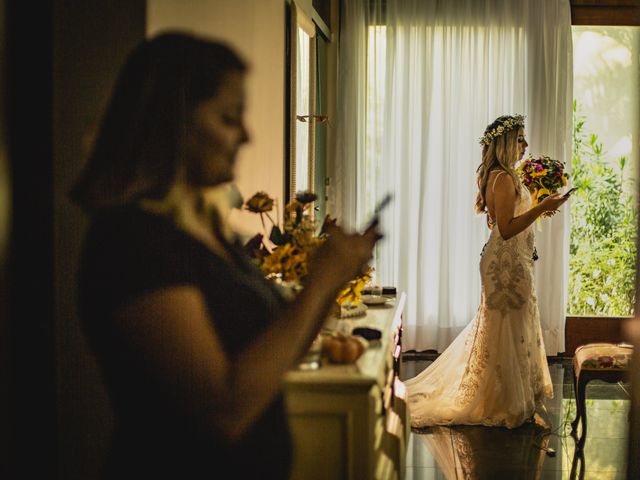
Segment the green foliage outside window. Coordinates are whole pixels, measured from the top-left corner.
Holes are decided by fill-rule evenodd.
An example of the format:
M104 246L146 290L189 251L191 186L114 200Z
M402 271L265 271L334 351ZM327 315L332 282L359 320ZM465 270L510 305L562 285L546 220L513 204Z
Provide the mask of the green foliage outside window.
M634 181L626 177L627 158L619 157L617 166L602 159L603 147L595 133L587 133L585 126L585 117L579 114L574 100L573 152L571 182L577 188L570 201L570 213L571 223L568 300L568 314L573 315L623 316L632 315L635 298L635 265L636 259L637 209L634 191Z

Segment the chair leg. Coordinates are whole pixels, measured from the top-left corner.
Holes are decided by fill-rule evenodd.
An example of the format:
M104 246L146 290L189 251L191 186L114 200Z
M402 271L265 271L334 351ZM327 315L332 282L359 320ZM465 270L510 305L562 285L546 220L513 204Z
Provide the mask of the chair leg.
M578 379L576 375L573 376L574 390L574 395L576 406L576 415L574 420L572 421L571 426L572 427L571 434L577 434L577 427L579 423L580 417L580 403L578 399L579 398L578 385Z
M582 423L582 430L577 444L577 448L582 449L585 443L587 434L587 421L585 401L586 393L586 386L588 382L582 379L578 379L578 400L580 407L580 416Z

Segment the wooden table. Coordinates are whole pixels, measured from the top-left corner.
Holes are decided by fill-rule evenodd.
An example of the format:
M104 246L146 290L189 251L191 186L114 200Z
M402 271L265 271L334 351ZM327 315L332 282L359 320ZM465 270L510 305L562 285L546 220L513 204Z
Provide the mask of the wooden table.
M381 306L369 306L366 317L339 321L352 326L372 326L382 331L382 338L379 344L370 346L354 365L331 365L324 360L319 370L292 370L285 376L285 392L290 423L294 441L294 464L291 478L304 480L321 479L383 479L402 478L404 474L404 461L409 422L404 397L403 386L398 379L401 358L402 316L406 297L404 293ZM331 317L326 324L327 328L336 328L337 319Z

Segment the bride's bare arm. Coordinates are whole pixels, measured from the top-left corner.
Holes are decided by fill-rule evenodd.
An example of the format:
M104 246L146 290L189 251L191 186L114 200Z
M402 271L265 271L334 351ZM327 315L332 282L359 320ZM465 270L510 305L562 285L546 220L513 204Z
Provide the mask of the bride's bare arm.
M320 328L339 289L358 273L371 256L372 247L379 236L374 229L362 235L347 235L335 227L330 238L319 252L305 288L269 327L236 356L232 359L224 349L214 326L216 312L209 312L201 292L193 286L174 287L150 293L128 304L116 314L115 320L128 344L128 350L137 355L147 371L171 393L175 405L189 415L204 428L220 432L232 442L238 440L281 390L283 376L308 345L308 339L313 337Z
M555 211L567 200L560 194L555 194L546 198L540 203L520 215L515 216L515 210L517 198L516 191L513 180L510 175L503 174L496 178L493 194L496 220L501 235L503 239L507 240L520 233L528 227L545 211Z

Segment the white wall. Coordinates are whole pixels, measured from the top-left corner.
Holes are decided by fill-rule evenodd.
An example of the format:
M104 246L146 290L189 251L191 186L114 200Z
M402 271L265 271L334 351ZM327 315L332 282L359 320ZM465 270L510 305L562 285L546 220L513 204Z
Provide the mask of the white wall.
M247 110L246 121L252 141L241 150L236 171L237 184L245 199L257 191L262 190L277 198L281 206L284 196L284 176L285 154L284 146L285 40L285 0L147 0L147 35L151 36L163 30L177 28L226 41L240 53L251 66L247 81ZM237 218L240 228L246 232L260 230L260 223L256 215L245 213Z

